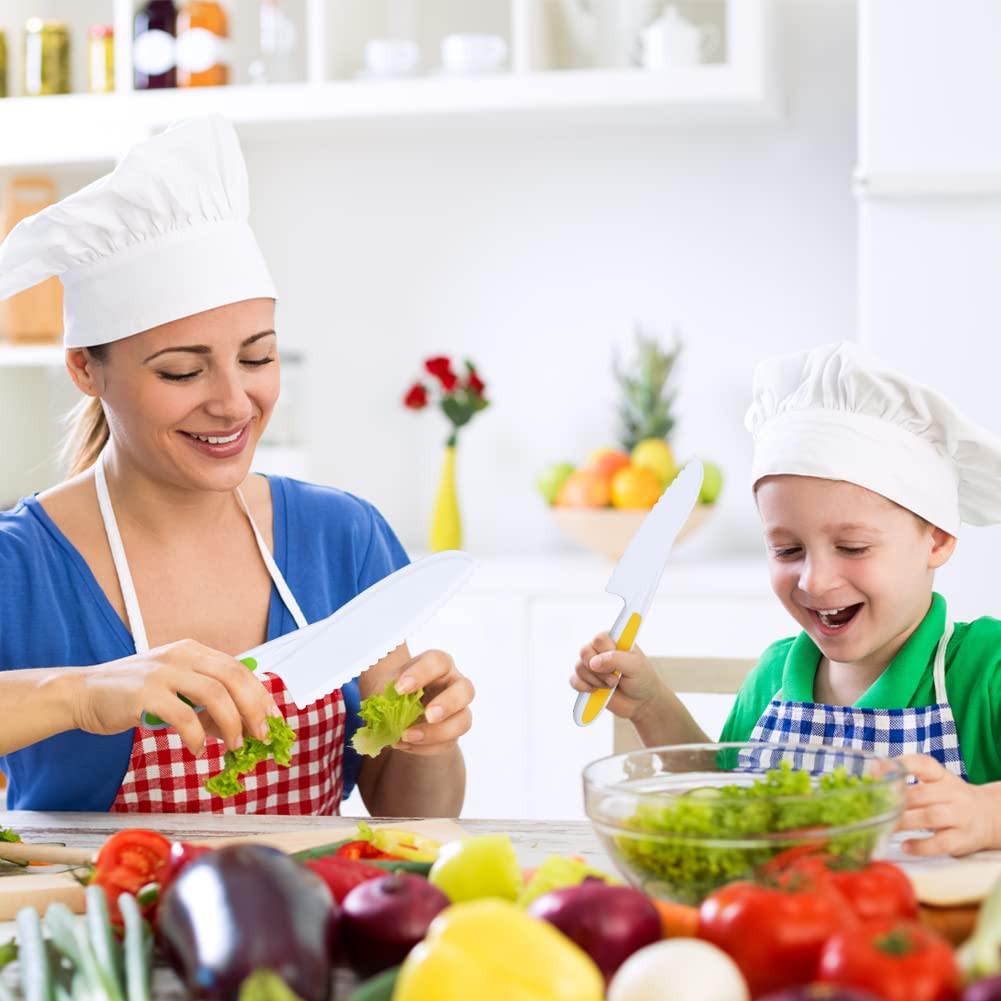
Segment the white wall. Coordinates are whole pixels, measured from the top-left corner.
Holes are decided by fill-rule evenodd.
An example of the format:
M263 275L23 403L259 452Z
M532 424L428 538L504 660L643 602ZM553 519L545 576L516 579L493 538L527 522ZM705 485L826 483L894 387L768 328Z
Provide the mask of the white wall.
M629 346L634 319L667 333L677 322L686 340L677 445L682 456L696 451L720 461L731 479L712 527L688 545L726 553L757 547L755 516L744 487L750 452L742 421L754 361L774 351L790 350L854 334L855 210L850 188L855 142L855 6L844 0L779 2L780 53L788 109L784 122L772 125L636 128L554 126L513 130L492 123L383 125L344 130L320 147L308 137L276 148L259 134L247 140L255 225L282 292L280 323L283 337L309 352L311 477L344 486L375 500L411 547L423 542L446 428L442 415L406 413L398 402L424 356L440 351L471 356L481 367L494 403L462 436L460 487L469 547L483 552L560 543L532 485L537 469L564 456L579 462L591 448L614 440L614 394L609 372L613 344Z

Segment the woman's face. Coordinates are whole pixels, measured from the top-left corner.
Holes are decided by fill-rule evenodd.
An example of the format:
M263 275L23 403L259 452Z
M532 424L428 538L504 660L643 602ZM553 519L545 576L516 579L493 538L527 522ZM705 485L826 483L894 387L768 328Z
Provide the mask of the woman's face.
M280 377L273 300L261 298L234 303L170 322L109 345L105 362L95 366L95 387L103 400L112 436L149 475L181 487L230 491L247 477L258 440L267 425L279 395Z
M885 667L928 610L934 570L952 555L955 539L882 496L852 483L801 476L770 476L760 482L755 493L767 547L772 588L785 607L831 661Z

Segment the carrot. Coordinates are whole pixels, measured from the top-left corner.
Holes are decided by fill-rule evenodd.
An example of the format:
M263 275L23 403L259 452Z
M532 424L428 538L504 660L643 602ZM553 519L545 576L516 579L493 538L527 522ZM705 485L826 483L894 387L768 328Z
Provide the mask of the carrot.
M699 910L694 907L655 899L653 902L660 916L663 938L686 937L696 937L699 923Z

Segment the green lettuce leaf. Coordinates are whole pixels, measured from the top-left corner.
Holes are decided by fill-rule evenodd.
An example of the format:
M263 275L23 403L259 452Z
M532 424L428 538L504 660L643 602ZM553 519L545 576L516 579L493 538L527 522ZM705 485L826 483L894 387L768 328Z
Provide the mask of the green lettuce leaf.
M361 701L359 714L364 724L355 734L352 742L355 750L366 756L375 757L386 747L397 743L406 729L412 725L423 713L423 688L408 694L401 694L396 690L395 682L390 681L381 694L375 694Z
M209 792L221 797L229 797L244 791L244 786L238 775L253 771L259 762L271 757L281 766L288 766L291 761L291 748L296 736L282 716L268 717L269 739L265 741L246 736L243 744L237 751L227 750L224 756L224 767L222 771L206 780L205 787Z

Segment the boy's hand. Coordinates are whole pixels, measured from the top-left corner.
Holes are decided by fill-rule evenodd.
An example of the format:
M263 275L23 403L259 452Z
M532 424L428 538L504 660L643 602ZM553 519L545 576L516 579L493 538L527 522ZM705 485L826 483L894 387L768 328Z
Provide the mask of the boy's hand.
M939 854L964 855L981 850L1001 847L997 834L1001 829L1001 784L973 785L948 770L934 758L920 754L906 754L897 759L908 771L921 781L906 788L905 809L897 830L930 830L934 835L926 839L912 839L901 843L904 852L916 856L925 856Z
M571 686L579 692L589 693L597 689L612 687L616 682L615 671L621 675L618 687L607 705L608 710L622 718L632 720L643 710L651 705L664 688L649 660L637 645L630 651L618 651L607 632L598 635L591 643L580 650L580 658L570 679Z

